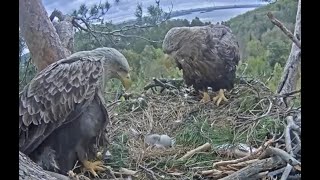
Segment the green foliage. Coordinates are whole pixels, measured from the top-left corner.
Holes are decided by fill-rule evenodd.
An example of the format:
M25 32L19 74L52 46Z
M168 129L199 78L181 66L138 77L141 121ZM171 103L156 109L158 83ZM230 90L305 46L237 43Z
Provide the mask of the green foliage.
M264 80L269 77L270 77L270 70L269 65L263 57L249 57L247 61L248 66L246 72L246 74L250 75L251 77L258 78L262 80Z
M194 17L196 18L191 21L191 26L203 26L204 24L198 17Z
M282 66L278 63L276 63L273 70L271 79L270 80L268 83L268 87L274 92L276 93L277 89L277 84L280 82L281 78L281 77L283 70Z
M176 135L176 143L188 146L193 145L191 146L197 147L206 143L207 142L209 142L215 145L220 145L226 143L232 143L234 139L234 134L231 127L226 125L225 127L211 127L211 126L206 120L194 118L194 122L186 123L185 127Z
M231 19L227 23L231 28L233 32L237 37L240 47L242 62L239 69L242 75L248 76L260 79L261 81L266 83L271 90L275 91L279 82L292 45L291 41L277 26L273 25L267 16L267 12L272 12L276 18L280 20L292 33L294 29L296 10L297 12L297 0L279 0L276 2L243 14ZM244 67L247 67L246 71L242 74Z
M266 51L267 45L274 41L275 42L282 42L289 46L291 45L291 41L287 38L279 28L273 25L266 15L269 11L271 12L282 22L292 31L293 31L295 20L295 16L297 8L297 0L280 0L275 3L271 4L265 6L243 14L231 19L227 23L231 28L233 32L237 37L241 50L242 57L244 60L248 58L250 49L251 46L246 46L252 39L256 39L260 41Z
M128 167L129 161L129 151L127 146L128 136L127 134L117 134L119 135L115 136L113 143L110 147L110 152L112 155L112 159L106 163L109 165L116 168L124 167Z
M150 81L152 77L164 77L177 78L182 76L181 72L173 65L173 60L168 60L161 49L148 45L146 45L143 51L139 54L131 50L125 50L121 51L127 59L131 68L132 68L131 73L132 79L135 83L132 85L132 89L138 90L142 90L143 87Z
M137 18L137 24L141 25L145 23L158 25L150 28L134 28L124 32L120 32L122 35L98 36L99 40L90 33L79 31L75 32L75 51L90 50L101 46L112 47L121 51L128 60L131 67L131 75L134 82L131 90L140 91L152 77L156 77L177 78L182 77L182 72L176 68L174 61L163 54L162 49L162 41L167 32L173 27L188 26L202 26L208 24L202 22L197 17L190 22L184 19L172 19L160 24L157 23L168 17L166 13L160 8L157 0L156 4L149 7L145 17L143 11L142 4L137 4L135 15ZM241 54L241 62L238 69L238 75L243 75L258 78L269 86L274 92L281 77L282 72L288 56L292 42L283 33L278 27L274 26L266 16L267 12L270 11L292 31L294 27L297 0L280 0L275 3L259 8L236 17L226 22L231 28L239 42ZM78 10L74 11L74 15L89 19L96 19L111 7L107 0L105 3L95 5L88 7L82 4ZM92 29L97 31L110 32L121 29L125 29L131 23L124 23L115 25L110 22L103 22L100 24L91 24ZM111 91L121 89L121 83L116 80L112 81L116 83L107 84ZM146 39L152 40L154 41L146 41ZM135 37L142 37L145 39L139 38Z
M268 51L267 56L267 61L268 61L270 66L273 67L275 67L276 63L278 63L282 66L284 66L285 65L289 55L289 48L287 44L286 44L282 41L272 41L274 42L270 42L267 46Z
M248 56L257 57L265 57L266 51L261 42L262 41L260 41L256 39L253 39L247 43L247 48L245 49L248 49Z

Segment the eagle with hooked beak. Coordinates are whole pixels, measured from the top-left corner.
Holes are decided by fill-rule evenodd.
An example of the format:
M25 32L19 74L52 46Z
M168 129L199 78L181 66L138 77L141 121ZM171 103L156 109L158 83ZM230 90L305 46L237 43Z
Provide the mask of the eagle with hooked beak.
M237 66L240 60L240 55L239 46L235 36L232 32L231 29L223 25L209 25L207 26L181 27L176 27L169 30L166 35L163 42L163 50L167 55L167 57L172 57L180 70L182 68L184 81L189 86L193 86L197 92L202 91L203 95L202 102L209 102L210 98L207 91L209 86L214 91L218 91L218 95L212 98L218 106L223 101L228 101L224 94L225 90L231 90L234 86Z
M25 88L19 94L19 149L44 169L65 174L70 170L72 170L77 161L81 162L84 167L95 176L97 176L96 171L101 171L106 170L101 161L90 162L89 159L94 159L96 155L93 148L97 141L97 139L101 140L104 136L100 138L109 120L103 94L105 89L105 85L107 81L113 78L120 79L126 89L130 88L131 82L129 71L129 65L125 57L116 49L103 47L95 49L91 51L83 51L75 53L68 57L51 64L37 74Z

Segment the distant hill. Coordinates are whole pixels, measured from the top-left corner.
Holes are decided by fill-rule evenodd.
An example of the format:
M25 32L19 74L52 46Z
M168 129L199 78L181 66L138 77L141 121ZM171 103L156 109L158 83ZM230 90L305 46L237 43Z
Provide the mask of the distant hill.
M292 43L283 33L279 28L273 25L266 15L269 11L273 13L275 17L285 24L287 28L288 28L293 32L294 27L297 8L297 0L279 0L275 3L273 3L256 9L245 13L229 20L227 23L231 28L233 32L237 36L240 46L243 58L247 58L249 56L247 46L249 41L255 39L261 42L262 46L266 47L275 40L282 41L289 45Z

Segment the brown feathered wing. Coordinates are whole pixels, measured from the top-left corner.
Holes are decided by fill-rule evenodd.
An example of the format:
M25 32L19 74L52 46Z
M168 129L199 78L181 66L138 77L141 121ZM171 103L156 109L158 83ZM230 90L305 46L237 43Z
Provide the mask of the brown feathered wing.
M82 111L92 100L97 92L101 90L102 78L104 71L101 60L98 59L73 57L58 61L50 65L39 73L24 89L19 95L19 149L26 154L31 153L47 137L56 129L60 127L62 124L70 122L82 113Z

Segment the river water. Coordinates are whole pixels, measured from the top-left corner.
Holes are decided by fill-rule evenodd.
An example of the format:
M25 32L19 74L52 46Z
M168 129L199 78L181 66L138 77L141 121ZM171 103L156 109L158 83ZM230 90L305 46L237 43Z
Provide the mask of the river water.
M254 8L236 8L232 9L228 9L214 10L215 11L200 13L202 12L193 12L193 13L181 16L178 16L171 19L186 19L190 21L196 17L197 17L203 22L210 22L215 23L223 21L226 21L232 18L244 13L256 9Z

